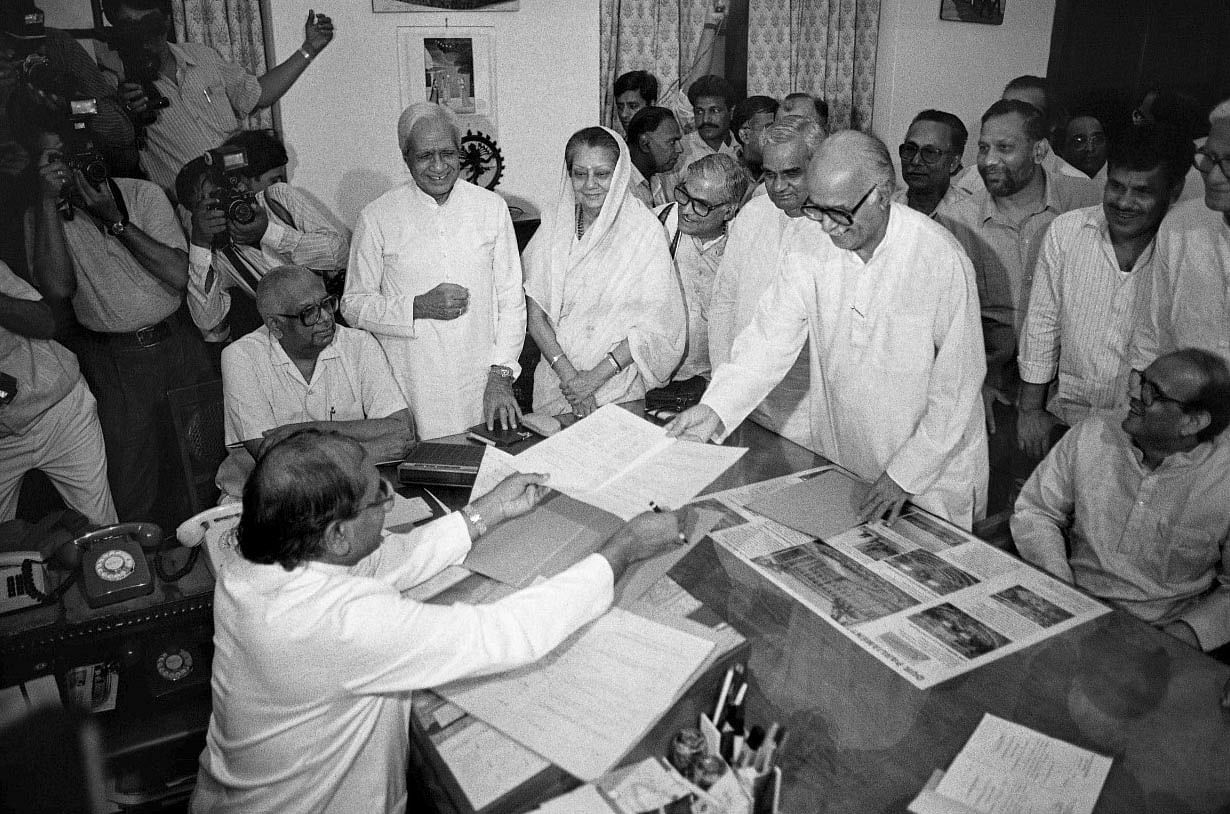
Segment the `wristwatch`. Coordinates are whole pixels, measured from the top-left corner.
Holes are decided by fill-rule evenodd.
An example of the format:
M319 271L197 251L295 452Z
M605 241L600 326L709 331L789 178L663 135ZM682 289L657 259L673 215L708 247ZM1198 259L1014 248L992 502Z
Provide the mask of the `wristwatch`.
M491 365L489 369L490 373L497 376L502 379L510 381L513 379L513 372L511 368L501 365Z
M129 223L126 219L122 219L114 223L108 224L106 228L108 233L113 236L119 237L123 235Z

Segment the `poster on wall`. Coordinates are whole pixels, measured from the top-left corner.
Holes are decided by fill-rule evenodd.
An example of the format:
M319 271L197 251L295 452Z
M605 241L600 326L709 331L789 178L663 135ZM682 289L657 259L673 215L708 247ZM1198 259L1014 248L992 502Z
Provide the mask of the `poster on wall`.
M404 107L416 102L433 101L449 107L458 115L463 133L468 129L494 138L498 135L496 115L494 50L494 30L491 26L449 27L406 26L397 29L401 87L401 100Z
M372 0L372 12L428 12L451 11L517 11L520 5L519 0L412 0Z
M941 20L999 25L1003 24L1005 0L941 0L941 7L940 16Z

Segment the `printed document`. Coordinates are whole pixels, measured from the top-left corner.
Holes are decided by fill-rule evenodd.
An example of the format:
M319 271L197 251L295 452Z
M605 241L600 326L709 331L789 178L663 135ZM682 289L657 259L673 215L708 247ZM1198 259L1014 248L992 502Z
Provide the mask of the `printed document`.
M593 781L615 766L670 706L714 646L712 642L614 607L539 663L496 676L455 682L436 689L442 696L584 781Z

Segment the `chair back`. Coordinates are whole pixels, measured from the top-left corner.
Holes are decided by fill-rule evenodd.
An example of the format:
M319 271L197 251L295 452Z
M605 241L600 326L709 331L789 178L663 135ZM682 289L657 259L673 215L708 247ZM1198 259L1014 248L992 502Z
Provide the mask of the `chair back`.
M195 385L167 391L174 431L185 482L188 486L188 498L191 513L196 514L216 504L219 493L214 481L217 470L227 453L224 437L224 413L222 383L220 378Z

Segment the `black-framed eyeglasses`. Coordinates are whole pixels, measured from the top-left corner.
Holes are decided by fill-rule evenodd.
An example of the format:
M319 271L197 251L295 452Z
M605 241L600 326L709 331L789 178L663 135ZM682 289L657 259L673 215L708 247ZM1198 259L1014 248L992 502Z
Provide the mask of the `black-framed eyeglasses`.
M1079 147L1083 147L1088 144L1096 147L1107 144L1107 138L1105 134L1096 132L1089 134L1082 134L1072 135L1068 137L1068 141L1074 146Z
M711 203L692 196L688 193L684 184L680 184L675 187L674 192L674 199L681 208L691 206L697 217L703 218L706 217L719 207L725 205L725 203Z
M871 194L877 187L873 185L850 209L835 207L822 207L808 200L801 208L801 212L811 220L820 221L826 216L835 223L841 226L851 226L859 210L865 203Z
M381 478L377 499L364 504L359 507L358 513L371 508L379 507L382 511L387 513L392 507L396 496L393 485L386 479Z
M326 312L331 316L335 313L338 306L338 300L336 296L330 295L316 303L308 305L295 314L278 314L278 316L289 318L297 318L304 327L311 327L319 323Z
M1220 156L1206 149L1202 148L1193 155L1192 165L1203 174L1208 174L1216 167L1220 167L1223 175L1230 179L1230 154Z
M930 166L937 166L949 152L930 145L920 146L913 142L906 142L899 145L898 152L901 161L906 164L912 162L916 156L920 156L923 163Z
M1141 402L1147 407L1151 406L1154 402L1159 400L1174 403L1183 407L1187 406L1187 402L1172 397L1166 394L1140 370L1132 369L1130 373L1129 382L1130 391L1138 394Z

